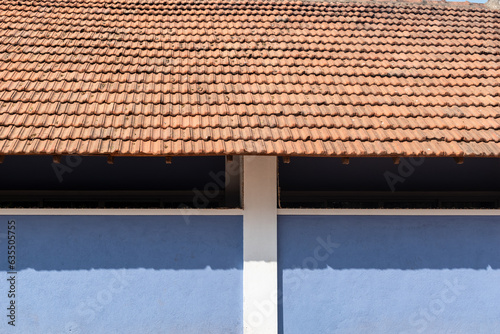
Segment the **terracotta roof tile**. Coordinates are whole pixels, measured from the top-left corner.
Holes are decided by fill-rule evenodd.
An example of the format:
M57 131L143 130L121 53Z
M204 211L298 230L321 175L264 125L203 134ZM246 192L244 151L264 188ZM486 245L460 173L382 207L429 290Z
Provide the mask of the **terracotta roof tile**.
M81 0L23 1L5 0L0 6L0 154L97 154L142 155L241 154L360 156L392 155L411 156L500 156L500 12L481 5L456 6L445 2L395 1L296 2L264 0L257 3L238 1L183 2L151 0L146 3L121 0Z

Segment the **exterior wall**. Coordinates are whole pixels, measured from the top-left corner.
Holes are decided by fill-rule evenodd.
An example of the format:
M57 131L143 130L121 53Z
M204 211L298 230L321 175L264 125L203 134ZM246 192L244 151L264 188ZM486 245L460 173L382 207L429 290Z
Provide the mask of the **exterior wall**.
M3 251L0 290L3 295L8 291L7 272L7 221L15 218L17 239L16 328L8 326L5 314L0 324L0 333L239 333L243 332L242 300L243 270L243 247L242 216L218 215L177 216L151 215L90 215L61 216L57 215L32 215L28 216L4 214L0 216L1 225L0 244ZM4 314L9 302L2 298Z
M0 324L0 333L218 333L270 334L347 333L493 333L500 327L500 229L500 210L327 210L277 209L276 159L272 157L243 157L243 209L163 209L131 210L87 209L0 209L0 246L5 252L0 258L2 276L9 278L7 258L8 220L16 219L16 328L9 327L6 317ZM209 185L215 182L208 169L206 175L195 183L208 196ZM0 292L7 296L9 281L0 279ZM2 307L7 307L9 300L1 299ZM202 185L207 174L209 183Z
M392 216L380 215L322 215L278 216L278 262L279 284L282 295L280 306L280 333L292 334L315 333L407 333L495 333L500 326L500 215L484 216L433 216L433 211L427 210L426 216Z

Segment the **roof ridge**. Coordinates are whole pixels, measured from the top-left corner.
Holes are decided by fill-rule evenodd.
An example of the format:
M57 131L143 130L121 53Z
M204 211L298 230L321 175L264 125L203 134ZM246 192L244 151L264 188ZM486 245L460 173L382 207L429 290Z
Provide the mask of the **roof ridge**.
M431 5L455 7L465 7L480 8L496 10L500 9L500 0L489 0L485 3L476 3L468 1L458 1L436 0L258 0L254 1L250 0L224 0L223 3L238 3L245 2L243 3L253 2L256 4L264 4L270 2L299 3L307 2L326 3L347 3L351 2L368 3L390 4L417 5ZM200 3L213 3L222 2L219 0L192 0L187 2L187 4ZM135 3L145 4L150 2L155 4L154 0L139 0ZM105 3L109 0L93 0L98 3ZM89 3L93 1L91 0L87 0L88 1L83 1Z
M485 3L478 3L467 1L458 1L436 0L256 0L255 4L263 4L269 2L284 2L301 3L305 2L328 3L350 3L354 2L365 3L385 4L422 5L434 5L438 6L461 7L466 7L490 9L500 9L500 0L489 0ZM230 3L249 2L248 0L225 0ZM200 0L202 3L204 0ZM216 2L219 0L213 0Z
M368 3L382 4L384 3L388 4L415 5L430 5L450 7L463 7L491 9L500 9L499 0L490 0L486 3L477 3L466 1L458 1L436 0L301 0L305 2L311 1L309 2L347 3L351 2Z
M491 9L495 10L500 10L500 0L488 0L485 4L485 6Z

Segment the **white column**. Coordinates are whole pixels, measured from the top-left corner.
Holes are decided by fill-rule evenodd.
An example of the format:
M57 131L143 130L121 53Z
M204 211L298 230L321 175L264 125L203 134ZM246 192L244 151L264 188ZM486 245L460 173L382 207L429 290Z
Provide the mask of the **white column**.
M243 204L244 208L243 231L243 253L244 258L243 275L243 304L244 334L277 334L278 330L277 263L277 158L262 156L245 156L243 172Z

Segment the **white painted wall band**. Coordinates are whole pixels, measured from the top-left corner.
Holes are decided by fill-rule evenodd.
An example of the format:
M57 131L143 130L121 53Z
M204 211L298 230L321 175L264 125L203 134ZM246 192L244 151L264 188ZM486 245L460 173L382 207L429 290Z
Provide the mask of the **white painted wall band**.
M482 216L495 216L500 215L500 209L277 209L277 215L363 215L392 216L396 215L413 216L475 216L473 215Z
M22 208L20 209L0 209L0 215L168 215L195 215L200 216L205 215L210 216L243 215L245 210L239 209L156 209L152 208L148 209L48 209ZM495 216L500 215L500 209L396 209L277 209L277 215L377 215L434 216Z
M133 215L167 215L186 215L201 216L205 215L210 216L215 216L219 215L223 216L232 215L243 215L243 209L0 209L0 215Z

